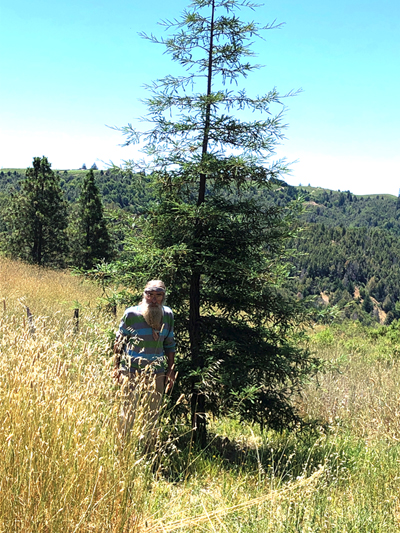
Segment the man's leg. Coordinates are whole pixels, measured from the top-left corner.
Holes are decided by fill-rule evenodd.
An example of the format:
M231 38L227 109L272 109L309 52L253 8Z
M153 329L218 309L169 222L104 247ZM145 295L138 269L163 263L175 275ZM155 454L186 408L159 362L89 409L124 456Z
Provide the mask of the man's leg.
M148 406L149 417L148 419L150 423L154 425L157 421L162 400L164 392L165 382L165 372L154 374L151 378L151 383L149 387Z
M124 383L122 393L124 397L121 407L119 426L119 432L124 437L130 433L134 428L135 422L139 439L154 440L155 434L155 428L159 413L164 391L165 377L165 373L156 373L142 372L129 375L128 381Z
M139 400L139 396L136 390L136 386L139 385L140 380L140 376L137 372L133 373L126 373L124 375L125 380L122 386L121 395L122 393L122 400L119 420L118 429L121 437L125 438L131 431L134 426L136 406Z
M146 407L144 415L144 424L145 426L144 431L146 444L146 448L149 452L154 448L157 438L158 431L156 427L164 392L165 384L165 372L150 375L148 391L146 402Z

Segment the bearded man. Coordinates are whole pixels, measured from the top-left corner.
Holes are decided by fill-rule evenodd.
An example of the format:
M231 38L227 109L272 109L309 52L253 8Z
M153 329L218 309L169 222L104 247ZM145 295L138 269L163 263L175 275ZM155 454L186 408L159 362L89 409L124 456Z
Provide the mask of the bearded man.
M116 375L121 383L125 385L126 398L121 412L120 431L124 436L131 430L135 419L136 412L140 407L146 411L143 422L148 425L147 433L152 431L156 421L164 390L172 387L175 380L174 360L175 356L174 325L174 318L172 310L164 305L166 292L165 284L160 280L150 280L145 287L142 302L138 305L126 309L121 321L114 346Z

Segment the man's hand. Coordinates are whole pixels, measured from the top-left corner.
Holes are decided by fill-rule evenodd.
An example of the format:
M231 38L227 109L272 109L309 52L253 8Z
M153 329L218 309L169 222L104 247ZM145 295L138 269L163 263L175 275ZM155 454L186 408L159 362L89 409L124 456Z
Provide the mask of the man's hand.
M122 384L123 380L122 374L119 368L120 367L114 366L112 373L112 379L114 380L116 384Z
M168 393L173 388L177 375L175 371L174 366L171 366L173 367L167 369L165 380L165 392Z

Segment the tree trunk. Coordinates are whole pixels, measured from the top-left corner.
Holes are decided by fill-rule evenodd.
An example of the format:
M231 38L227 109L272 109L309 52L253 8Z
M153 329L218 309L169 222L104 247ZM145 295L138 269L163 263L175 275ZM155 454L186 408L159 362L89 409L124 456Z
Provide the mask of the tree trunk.
M43 227L42 223L39 223L38 234L38 240L37 259L37 264L40 266L42 262L42 255L43 235Z
M193 271L191 279L190 292L189 336L190 340L193 368L204 369L204 358L200 354L201 323L200 310L200 285L201 273L196 265ZM192 397L191 402L192 424L192 430L194 434L195 441L204 449L207 437L207 424L205 410L205 396L197 390L198 378L194 378L192 382ZM212 60L213 46L215 2L213 0L212 7L210 30L210 36L208 60L207 87L207 96L210 96L212 87ZM203 139L202 146L202 156L205 157L208 152L209 133L211 114L211 104L207 103L205 111L205 118ZM198 206L205 202L206 180L206 174L200 174L200 178L197 205ZM195 242L198 243L202 242L201 235L201 223L198 218L195 223Z
M191 348L191 353L193 368L204 369L204 359L200 353L200 329L201 325L200 310L200 272L192 273L190 289L189 333ZM195 441L203 448L206 444L207 432L206 427L205 404L205 395L198 391L198 386L199 378L194 377L192 381L191 400L192 426Z

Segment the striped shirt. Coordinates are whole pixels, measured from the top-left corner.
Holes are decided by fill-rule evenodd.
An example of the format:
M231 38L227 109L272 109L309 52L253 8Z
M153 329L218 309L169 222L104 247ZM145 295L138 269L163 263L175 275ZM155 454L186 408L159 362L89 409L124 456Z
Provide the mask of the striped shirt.
M127 341L121 359L121 365L122 369L132 372L145 366L152 363L156 372L161 372L165 370L165 354L175 351L174 328L174 318L172 310L168 306L163 306L163 318L158 340L154 340L152 328L147 323L141 313L141 305L126 308L119 327L118 336L124 337Z

